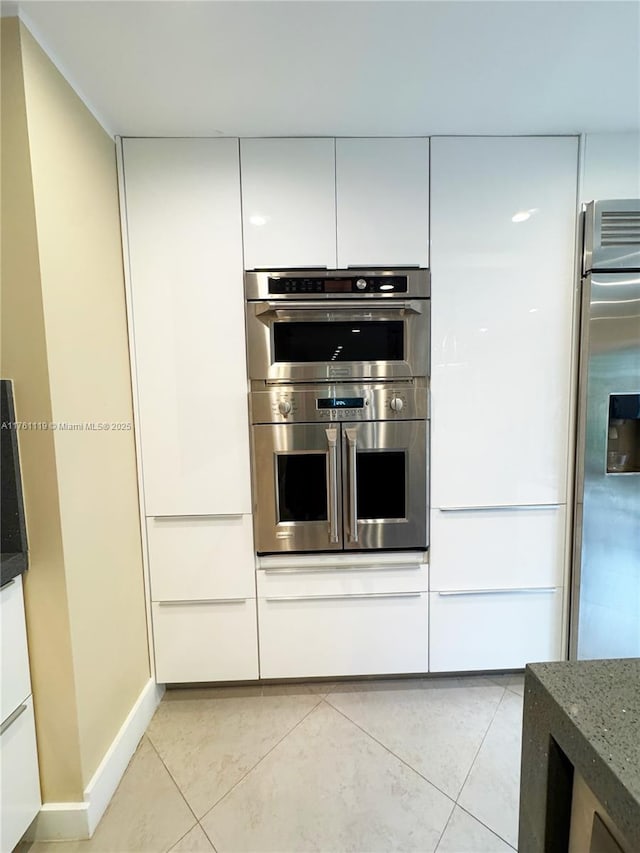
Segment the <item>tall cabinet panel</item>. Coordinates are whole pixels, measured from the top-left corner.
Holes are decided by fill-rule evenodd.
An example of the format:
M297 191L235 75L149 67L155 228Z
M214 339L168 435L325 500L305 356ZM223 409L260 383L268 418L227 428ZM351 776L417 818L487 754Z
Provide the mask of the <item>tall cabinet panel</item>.
M566 496L577 165L577 139L570 137L544 138L437 138L432 140L432 406L433 428L432 505L439 507L498 506L565 503Z
M243 305L242 256L238 141L231 139L128 139L124 141L124 169L138 391L146 516L241 514L251 513Z
M436 138L431 141L432 399L432 469L430 670L518 668L529 661L561 658L566 529L564 505L568 472L578 139L571 137L540 138ZM466 638L452 646L452 635Z
M339 267L412 265L428 267L429 227L429 140L425 138L345 138L336 140L337 251Z
M122 146L133 337L132 354L136 377L143 494L156 680L180 682L250 679L258 676L255 575L252 538L244 322L239 153L237 139L127 139Z
M333 138L264 138L260 139L243 139L241 143L244 264L246 269L283 267L287 268L316 266L336 268L335 165L335 144Z

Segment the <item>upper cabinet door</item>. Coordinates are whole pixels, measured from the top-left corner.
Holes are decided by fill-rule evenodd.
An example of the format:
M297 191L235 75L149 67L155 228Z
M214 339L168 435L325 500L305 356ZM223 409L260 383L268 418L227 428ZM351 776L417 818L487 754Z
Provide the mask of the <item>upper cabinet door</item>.
M540 138L436 138L431 141L432 323L432 505L436 508L565 503L568 451L578 141L572 137Z
M267 138L263 139L243 139L241 143L244 269L314 267L336 268L335 169L335 144L333 139L293 139Z
M136 367L145 505L147 516L251 513L244 326L239 159L237 139L129 139L124 141L124 169L134 334L133 359Z
M427 268L429 260L429 140L420 138L394 139L336 139L336 176L338 259L339 267L416 265Z

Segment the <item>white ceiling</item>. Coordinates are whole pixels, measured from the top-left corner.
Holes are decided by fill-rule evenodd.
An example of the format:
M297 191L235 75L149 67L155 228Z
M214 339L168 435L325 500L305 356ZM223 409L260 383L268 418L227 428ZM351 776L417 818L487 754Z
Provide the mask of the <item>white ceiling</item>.
M264 0L105 2L88 0L21 2L16 5L27 26L110 132L122 135L386 135L563 133L637 130L640 126L640 2L636 0L533 0L467 0L398 0L318 2Z

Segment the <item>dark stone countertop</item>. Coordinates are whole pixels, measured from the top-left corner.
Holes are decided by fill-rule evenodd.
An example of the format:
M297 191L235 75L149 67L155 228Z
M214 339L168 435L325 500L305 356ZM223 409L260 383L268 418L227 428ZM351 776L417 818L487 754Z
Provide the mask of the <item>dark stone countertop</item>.
M26 552L20 552L18 553L2 554L0 562L0 587L4 586L13 579L27 570L28 566L28 556Z
M522 789L526 790L533 780L539 782L544 769L552 786L554 775L550 736L599 799L633 850L640 850L640 659L623 659L531 664L526 667L523 749ZM526 816L521 837L522 849L538 849L542 827L538 826L538 843L531 844L530 830L535 829L535 815ZM521 801L521 825L523 818L523 805L528 812L537 805L532 786L530 803Z

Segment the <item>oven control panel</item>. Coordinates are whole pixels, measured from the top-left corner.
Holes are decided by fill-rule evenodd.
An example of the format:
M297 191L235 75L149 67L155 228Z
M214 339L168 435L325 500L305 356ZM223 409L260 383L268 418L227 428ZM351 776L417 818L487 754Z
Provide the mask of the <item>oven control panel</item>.
M247 301L285 301L289 299L300 301L306 300L377 299L397 297L403 299L430 299L430 274L428 269L407 266L394 268L324 269L319 268L295 269L249 270L245 272L245 297Z
M365 293L407 293L407 275L355 275L350 276L331 278L325 277L310 277L306 278L281 276L268 276L268 294L273 295L341 294L348 293L360 294Z
M251 392L251 419L253 424L266 423L305 423L317 422L403 420L423 419L428 417L428 392L426 380L416 379L407 382L385 383L381 382L364 385L334 385L329 383L320 385L275 386L261 390Z

